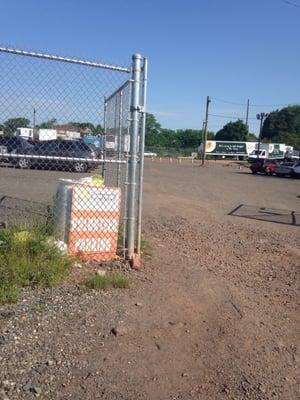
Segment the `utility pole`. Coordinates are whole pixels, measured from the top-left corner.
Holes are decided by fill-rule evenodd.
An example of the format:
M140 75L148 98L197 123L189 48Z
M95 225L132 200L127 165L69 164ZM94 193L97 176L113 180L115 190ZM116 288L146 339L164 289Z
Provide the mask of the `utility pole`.
M257 159L259 159L260 151L261 139L262 133L263 123L265 119L266 118L267 118L269 114L262 112L256 115L258 121L259 119L260 121L260 125L258 141L257 155Z
M201 134L200 142L199 146L200 146L202 142L203 145L204 139L204 132L205 122L203 119Z
M246 125L248 133L249 133L249 126L248 122L249 118L249 104L250 102L248 98L247 102L246 117Z
M207 135L208 121L209 109L209 105L211 101L209 96L207 96L206 105L206 109L204 125L204 137L203 141L202 158L202 166L204 166L206 158L206 149Z
M36 122L36 110L37 109L33 108L33 140L37 139L36 138L35 136L36 136L35 130Z

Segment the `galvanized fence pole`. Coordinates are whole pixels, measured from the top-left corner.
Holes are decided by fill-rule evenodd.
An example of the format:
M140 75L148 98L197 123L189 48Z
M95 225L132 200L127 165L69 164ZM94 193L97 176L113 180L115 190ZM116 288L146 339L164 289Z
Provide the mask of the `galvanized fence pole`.
M102 175L103 179L105 179L106 165L106 147L107 121L107 99L105 95L104 100L104 111L103 124L104 134L102 140L103 161L102 168Z
M124 195L124 208L123 229L123 254L124 258L126 257L127 233L127 215L128 207L127 209L128 199L128 178L129 162L128 164L129 154L128 144L127 142L125 146L125 138L124 141L124 156L126 160L125 169ZM127 119L127 124L126 133L130 138L130 110L127 111L129 111L126 117ZM132 90L132 81L130 78L129 85L129 102L130 102Z
M142 213L143 191L144 164L144 153L145 139L146 117L146 110L147 88L148 62L148 61L145 57L143 65L143 75L142 98L142 116L140 136L139 149L140 160L139 177L139 184L138 203L138 207L137 230L137 254L140 255L141 253L141 239L142 232L141 234L142 224Z
M137 161L138 130L139 128L139 111L140 89L141 67L141 60L142 58L140 54L133 55L132 70L132 89L130 113L131 124L130 137L129 171L128 172L128 191L127 214L127 255L129 259L133 259L135 251L135 239L136 217L136 183Z
M122 129L123 105L123 92L121 91L119 95L120 96L119 107L119 122L118 141L118 159L120 162L122 155ZM117 187L120 187L120 179L121 167L120 163L118 163L117 170Z

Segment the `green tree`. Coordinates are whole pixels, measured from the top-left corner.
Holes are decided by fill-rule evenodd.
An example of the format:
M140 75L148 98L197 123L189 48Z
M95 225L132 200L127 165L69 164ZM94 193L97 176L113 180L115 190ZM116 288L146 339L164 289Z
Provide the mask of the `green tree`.
M51 119L47 121L43 122L37 126L38 128L43 129L49 129L53 128L53 127L57 122L58 121L54 118L52 119Z
M158 122L153 114L147 113L146 116L145 138L145 145L149 147L151 147L162 146L163 140L163 138L161 134L162 128L159 122Z
M28 127L30 122L27 118L22 117L19 117L15 118L11 118L5 121L3 125L4 125L4 133L7 135L13 135L17 128L24 127Z
M295 148L300 148L300 105L293 105L295 106L290 106L271 112L264 122L262 133L262 138L268 141L278 143L283 143L297 147Z
M197 149L198 146L202 136L202 132L200 130L186 129L184 130L177 130L176 133L178 140L179 147L184 148L188 147L189 148L193 148Z
M201 141L202 135L202 131L193 129L184 129L174 130L170 129L162 128L161 124L157 121L154 115L147 113L146 120L146 134L145 141L146 147L158 148L175 149L179 150L182 149L187 149L192 150L193 148L196 152ZM214 132L208 132L208 139L214 139Z
M243 121L239 119L235 122L230 122L225 125L222 129L217 132L215 136L216 140L237 141L245 141L247 140L248 132L247 128Z
M207 134L207 140L214 140L215 138L215 133L211 131L208 131ZM199 143L203 142L202 141L202 131L203 130L199 131L199 135L200 139Z
M180 143L179 142L177 132L171 129L167 129L163 128L160 133L160 147L169 148L178 148L180 147Z
M91 123L89 122L69 122L68 124L81 130L82 131L86 131L87 134L94 135L94 136L98 135L102 135L104 132L102 126L99 124L95 126Z
M258 141L258 140L257 136L253 133L249 133L247 136L247 139L245 139L249 142L254 142Z
M188 129L183 129L175 131L178 138L178 143L179 147L184 148L193 148L197 149L197 148L202 141L202 138L203 134L202 130ZM214 139L214 133L208 130L207 135L207 139L210 140Z
M95 126L93 131L92 132L93 135L100 135L104 134L104 130L102 126L100 125L102 124L99 124Z

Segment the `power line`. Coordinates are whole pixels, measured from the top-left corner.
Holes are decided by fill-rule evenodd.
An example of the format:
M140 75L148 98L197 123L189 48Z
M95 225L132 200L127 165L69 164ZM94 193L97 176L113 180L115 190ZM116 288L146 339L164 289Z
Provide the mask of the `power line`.
M213 97L212 99L217 101L230 104L237 105L245 106L247 104L245 103L241 103L229 101Z
M243 120L245 118L241 116L234 116L219 114L209 114L209 116L224 118L228 119L232 118L230 119L239 119ZM249 117L248 119L252 120L256 120L256 118L254 117Z
M294 103L277 104L251 104L250 102L250 106L253 107L281 107L288 106Z
M292 103L276 104L254 104L250 103L250 106L253 107L279 107L288 106L289 104L293 104L293 101ZM214 97L211 98L216 101L221 102L236 105L245 106L246 108L247 104L248 103L242 103L229 101L227 100L221 99Z
M300 8L300 5L295 3L288 0L280 0L283 2L294 7L299 8Z

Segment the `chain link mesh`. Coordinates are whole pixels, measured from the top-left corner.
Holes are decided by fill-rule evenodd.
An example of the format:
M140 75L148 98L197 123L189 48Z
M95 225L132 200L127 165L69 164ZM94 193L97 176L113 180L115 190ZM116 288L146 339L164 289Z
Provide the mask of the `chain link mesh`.
M53 56L42 57L24 52L8 52L1 48L0 55L0 166L27 170L19 176L14 173L11 184L18 185L18 179L29 177L32 169L38 169L45 179L45 190L47 190L47 177L51 170L66 171L70 173L69 179L58 181L57 193L49 192L49 202L55 196L53 211L53 230L58 240L66 244L70 254L81 254L83 258L111 259L116 254L120 227L120 216L125 219L127 163L130 143L129 136L129 121L131 86L129 78L129 69ZM23 199L34 204L39 200L33 186L32 198ZM1 219L5 222L5 211L0 212ZM9 213L13 213L14 203L12 201ZM125 247L125 238L122 234L123 240L120 247ZM14 223L23 223L21 217ZM100 177L104 177L104 186Z

